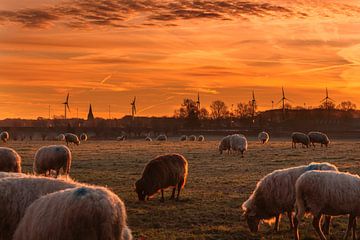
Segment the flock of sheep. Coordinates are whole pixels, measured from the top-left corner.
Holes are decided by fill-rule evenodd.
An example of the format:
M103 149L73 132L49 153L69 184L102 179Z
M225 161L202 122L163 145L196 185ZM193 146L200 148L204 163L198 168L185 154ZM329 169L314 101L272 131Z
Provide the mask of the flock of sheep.
M121 240L132 239L131 231L127 226L125 205L118 196L106 188L73 181L69 178L57 178L62 168L64 175L69 176L72 158L70 149L63 145L42 146L35 154L33 165L34 176L21 173L21 156L12 149L4 147L0 147L0 217L0 240L12 239L16 240L35 239L43 240L48 239L60 240L65 239L92 239ZM290 224L290 228L294 230L295 239L299 239L298 227L305 213L313 214L313 225L321 240L326 240L325 234L329 233L330 222L332 216L349 214L349 223L345 239L352 233L355 240L356 217L360 215L360 205L357 201L360 197L360 176L340 172L336 166L328 163L312 163L307 165L278 170L267 175L258 182L256 188L242 206L250 231L257 232L261 221L270 221L275 218L275 231L279 229L280 215L287 214ZM150 198L160 191L161 195L161 201L164 201L164 189L172 188L171 199L178 200L182 189L186 183L188 172L188 162L183 155L175 154L160 155L147 163L141 177L135 184L136 192L140 201ZM220 142L218 148L221 154L225 151L239 153L243 156L248 147L246 136L239 134L234 134L224 137ZM294 148L298 142L307 147L316 143L327 146L330 142L328 137L324 134L319 132L311 132L307 134L296 132L292 134L292 143ZM59 135L58 139L67 143L80 144L79 139L76 135L69 133L63 135ZM181 136L180 141L205 141L204 136ZM269 141L269 133L261 132L258 136L259 141L264 144ZM0 133L0 139L5 142L9 137L9 133ZM167 141L166 135L158 135L157 140ZM320 228L320 221L324 215L324 226ZM81 135L80 139L86 141L87 135Z

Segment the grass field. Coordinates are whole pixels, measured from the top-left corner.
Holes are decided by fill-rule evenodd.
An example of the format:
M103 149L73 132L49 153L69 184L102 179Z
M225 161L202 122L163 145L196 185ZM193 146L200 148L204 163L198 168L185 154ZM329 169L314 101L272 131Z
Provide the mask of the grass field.
M334 141L328 149L323 148L309 149L291 149L291 142L283 140L272 140L268 145L262 145L255 141L249 141L249 150L243 159L235 155L219 154L217 150L218 139L202 142L179 142L175 140L166 142L127 141L123 142L107 141L88 141L77 147L71 147L73 155L73 162L71 172L72 178L82 182L107 186L119 195L125 202L127 209L129 225L133 232L135 239L245 239L292 239L292 234L288 229L288 223L286 217L280 225L280 233L273 234L270 227L263 223L258 234L251 234L241 214L240 205L248 197L261 177L276 169L305 164L315 161L327 161L335 164L343 171L348 171L354 173L360 173L360 143L353 141ZM143 203L137 202L137 196L134 190L134 182L139 178L146 163L155 156L167 153L181 153L189 160L189 175L188 180L179 202L167 201L160 203L158 194L150 201ZM23 142L17 141L6 144L19 152L23 159L23 172L32 172L32 162L36 149L43 145L56 144L56 142L45 142L41 141ZM332 224L332 239L341 239L346 227L346 217L338 217ZM308 220L301 225L300 231L302 239L317 239L312 227ZM167 198L171 196L171 189L165 192Z

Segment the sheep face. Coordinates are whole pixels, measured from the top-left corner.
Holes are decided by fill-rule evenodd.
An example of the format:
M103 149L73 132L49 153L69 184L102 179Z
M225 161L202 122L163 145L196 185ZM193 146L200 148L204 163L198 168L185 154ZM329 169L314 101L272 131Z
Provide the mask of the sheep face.
M145 201L145 196L146 198L147 193L145 189L144 181L141 179L137 181L136 180L135 187L136 188L135 191L137 192L139 201Z
M260 219L259 219L255 216L251 216L247 214L246 213L245 218L246 220L249 228L251 232L255 233L258 232L259 228Z

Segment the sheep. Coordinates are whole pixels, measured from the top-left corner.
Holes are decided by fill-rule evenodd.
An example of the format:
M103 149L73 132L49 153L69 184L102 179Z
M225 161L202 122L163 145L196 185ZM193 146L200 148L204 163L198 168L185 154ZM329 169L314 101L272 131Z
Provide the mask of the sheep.
M10 178L21 177L25 177L30 176L32 175L22 174L24 173L10 172L0 172L0 179L5 178L12 177Z
M190 135L188 139L190 141L196 141L196 136L194 135Z
M353 229L353 239L356 239L355 233L356 221L356 217L360 215L360 204L359 200L360 196L360 176L342 172L336 172L326 171L322 172L318 171L311 171L302 175L297 181L295 186L296 190L296 197L295 210L296 214L295 223L295 239L299 239L298 225L300 224L301 220L305 213L310 213L313 217L312 224L321 240L327 240L319 224L322 215L326 215L333 216L349 214L349 218L348 227L344 239L347 239L352 229Z
M146 166L143 171L142 176L135 184L136 191L138 195L138 199L144 202L146 195L148 200L149 198L160 190L161 190L161 202L164 202L164 189L171 187L173 188L172 194L170 199L174 199L176 186L178 190L176 200L179 200L180 190L185 186L188 173L188 163L184 156L177 154L168 154L166 155L159 156L149 162Z
M280 218L281 214L287 213L290 224L290 228L293 228L293 214L295 199L295 184L297 179L305 172L313 170L327 170L338 171L337 166L325 162L323 163L311 163L308 165L301 166L284 169L276 170L262 178L257 184L255 189L248 199L241 205L250 230L252 232L257 232L259 228L259 223L261 220L270 221L275 217L275 223L274 232L278 231Z
M60 240L64 239L69 240L87 239L110 240L132 240L131 232L126 223L127 216L125 206L122 200L115 194L109 190L103 187L78 187L59 191L43 196L35 201L28 207L15 232L13 240Z
M267 132L263 131L264 132L260 132L258 136L259 141L263 144L267 143L269 140L269 134Z
M296 148L296 143L301 143L303 147L306 146L308 148L310 144L310 141L309 136L303 133L299 132L293 132L291 136L292 138L292 148Z
M186 135L182 135L180 138L180 141L187 141L188 137Z
M152 139L152 138L148 136L145 138L145 141L150 141L151 143Z
M82 133L80 136L80 140L83 141L87 141L88 137L86 133Z
M117 137L117 141L125 141L126 140L126 136L124 135Z
M4 147L0 147L0 171L9 172L16 172L21 173L21 158L19 154L14 150L10 148Z
M221 155L223 152L224 151L228 151L229 154L231 150L230 141L231 135L229 135L223 138L222 139L219 144L218 148Z
M72 143L78 145L80 144L80 141L78 137L77 136L77 135L70 133L66 133L65 135L65 139L67 146Z
M322 148L324 144L327 148L330 142L330 141L327 135L321 132L309 132L308 135L310 142L313 146L315 149L315 143L320 143Z
M0 239L11 239L15 231L18 224L24 215L28 206L41 196L69 188L80 186L80 184L69 180L52 179L43 177L29 176L25 178L4 178L0 180Z
M236 152L240 152L242 156L243 157L244 157L244 153L247 149L248 145L246 137L242 136L244 135L235 134L230 137L230 146L232 151Z
M48 172L50 177L51 173L51 169L56 171L55 179L59 174L61 167L65 175L69 175L71 166L72 156L71 152L69 148L63 145L52 145L48 146L44 146L37 150L34 160L33 167L34 174L44 174L46 177Z
M0 133L0 140L4 142L5 144L9 139L9 133L6 131L4 131Z
M202 135L200 135L197 140L201 142L204 141L205 141L205 137Z
M167 136L163 134L159 135L156 139L158 141L167 141Z
M63 134L59 134L56 138L57 141L65 141L65 135Z

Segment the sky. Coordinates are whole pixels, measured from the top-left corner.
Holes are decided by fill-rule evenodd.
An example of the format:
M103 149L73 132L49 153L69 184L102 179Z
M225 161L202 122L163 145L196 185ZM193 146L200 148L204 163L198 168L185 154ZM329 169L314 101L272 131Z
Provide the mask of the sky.
M0 106L0 118L27 118L48 117L50 104L50 115L64 115L63 105L66 95L70 93L70 117L85 117L91 102L95 117L108 117L110 105L110 117L118 118L131 113L130 103L136 95L138 115L147 116L172 116L184 98L195 98L200 93L202 106L209 107L212 101L219 99L230 105L249 101L254 90L260 111L271 108L271 101L280 101L282 85L293 106L318 106L325 95L325 88L329 88L329 95L338 103L347 99L360 106L360 0L192 0L21 0L0 0L0 96L2 100Z

